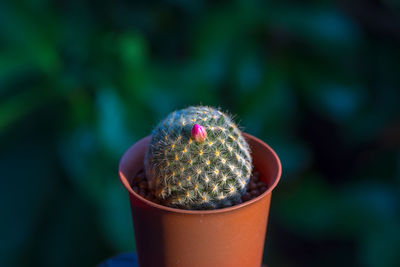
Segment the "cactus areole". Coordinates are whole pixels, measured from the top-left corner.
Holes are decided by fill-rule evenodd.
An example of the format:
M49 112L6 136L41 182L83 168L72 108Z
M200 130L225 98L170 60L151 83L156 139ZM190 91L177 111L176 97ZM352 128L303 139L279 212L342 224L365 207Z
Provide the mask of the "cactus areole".
M237 126L229 116L214 108L202 106L197 106L176 111L170 114L154 129L144 162L146 174L150 188L161 203L167 206L186 209L213 209L231 206L239 202L242 194L246 192L246 187L252 172L252 161L248 145Z

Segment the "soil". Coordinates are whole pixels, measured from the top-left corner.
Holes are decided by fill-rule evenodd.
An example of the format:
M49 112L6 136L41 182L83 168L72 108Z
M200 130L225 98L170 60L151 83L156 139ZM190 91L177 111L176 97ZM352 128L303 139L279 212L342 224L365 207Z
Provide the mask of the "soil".
M267 190L267 185L263 182L259 180L259 174L257 171L253 171L252 175L251 175L249 183L247 184L246 191L242 196L240 202L235 204L236 205L250 200L257 197L263 193ZM148 182L144 170L141 170L136 176L133 180L132 185L134 191L143 197L149 200L158 204L161 204L154 195L152 191L148 188Z

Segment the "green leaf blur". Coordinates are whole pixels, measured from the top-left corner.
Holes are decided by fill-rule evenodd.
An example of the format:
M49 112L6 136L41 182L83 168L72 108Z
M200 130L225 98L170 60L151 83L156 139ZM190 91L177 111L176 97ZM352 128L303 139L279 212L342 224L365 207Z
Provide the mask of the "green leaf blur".
M135 250L128 195L118 180L117 168L120 157L129 146L149 133L154 126L172 110L200 104L217 106L234 114L245 131L262 139L272 146L281 158L284 172L280 183L273 195L264 258L268 266L400 266L400 75L400 4L395 0L375 1L263 1L259 0L205 1L92 1L0 0L0 249L0 266L92 266L118 253Z

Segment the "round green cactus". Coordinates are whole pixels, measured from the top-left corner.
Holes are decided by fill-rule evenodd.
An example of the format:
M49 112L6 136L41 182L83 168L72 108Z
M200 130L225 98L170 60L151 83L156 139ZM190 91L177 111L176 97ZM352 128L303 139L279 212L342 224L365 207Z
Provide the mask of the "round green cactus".
M150 188L161 203L167 206L188 209L211 209L229 206L239 202L242 194L244 193L252 171L251 157L249 147L238 128L229 116L218 110L210 107L198 106L173 112L154 129L148 150L145 159L145 169Z

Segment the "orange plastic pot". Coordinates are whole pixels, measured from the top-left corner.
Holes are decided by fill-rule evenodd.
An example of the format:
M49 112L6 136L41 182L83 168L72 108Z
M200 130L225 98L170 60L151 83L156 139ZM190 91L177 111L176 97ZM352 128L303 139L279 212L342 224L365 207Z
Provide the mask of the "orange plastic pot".
M149 201L133 191L131 184L132 179L143 167L144 155L150 140L150 136L140 140L129 149L123 156L120 162L119 169L120 180L129 193L139 264L142 267L170 267L174 266L185 267L257 267L261 266L263 250L271 197L271 193L279 181L281 174L281 166L279 158L269 146L260 140L248 134L244 134L251 148L254 167L260 174L260 179L268 186L268 190L256 198L238 205L222 209L198 211L169 208Z

